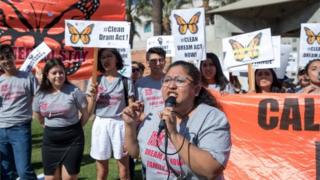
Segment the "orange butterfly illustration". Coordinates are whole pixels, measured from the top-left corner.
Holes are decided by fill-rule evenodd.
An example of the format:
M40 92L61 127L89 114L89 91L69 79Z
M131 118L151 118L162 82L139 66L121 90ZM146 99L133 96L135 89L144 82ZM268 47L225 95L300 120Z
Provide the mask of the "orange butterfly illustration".
M81 31L81 33L79 32L75 26L69 23L67 23L68 28L70 35L71 33L70 40L73 44L79 43L77 42L80 40L81 40L83 44L88 44L90 41L90 35L92 32L94 25L95 24L91 24L89 25Z
M201 14L201 12L198 12L192 16L188 23L180 16L176 14L174 14L174 16L178 25L179 25L179 29L178 29L181 35L182 34L186 34L186 33L189 28L189 31L193 34L197 33L198 29L197 23L199 22L199 18Z
M234 57L236 61L241 61L247 57L251 58L249 59L254 59L258 57L259 57L259 47L262 35L262 33L260 32L251 40L247 46L245 46L235 40L231 39L230 38L229 42L231 45L234 53Z
M306 27L304 27L305 32L308 37L307 38L307 43L310 45L312 45L316 40L317 42L320 46L320 32L316 35L312 30Z

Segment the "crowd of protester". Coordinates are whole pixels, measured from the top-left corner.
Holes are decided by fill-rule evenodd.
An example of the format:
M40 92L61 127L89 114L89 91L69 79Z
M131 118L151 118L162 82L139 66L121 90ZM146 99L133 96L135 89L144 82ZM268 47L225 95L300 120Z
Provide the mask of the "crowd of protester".
M212 53L207 53L207 59L201 62L199 69L191 63L183 61L177 61L169 65L168 69L164 70L166 63L166 52L160 48L150 48L146 54L146 64L150 71L149 75L143 77L145 67L139 62L132 61L132 78L126 78L118 72L124 65L120 54L116 49L108 48L98 49L98 70L100 74L95 81L94 77L89 81L86 94L68 81L64 65L60 59L53 59L46 61L43 70L36 69L36 76L16 69L15 59L12 47L7 45L0 45L0 142L1 164L1 179L37 179L31 164L31 124L32 116L39 121L43 128L42 157L45 179L78 179L84 147L84 138L83 129L90 116L94 116L93 121L90 156L96 160L96 169L97 179L106 179L109 171L109 159L113 157L117 160L120 179L134 179L134 162L140 158L142 162L142 173L144 179L223 179L223 171L226 166L231 150L230 126L224 113L215 106L215 98L209 93L208 89L218 91L224 94L269 93L297 93L320 94L320 59L315 59L309 62L298 74L298 84L294 85L291 81L279 80L273 69L255 69L255 87L247 92L241 88L241 84L236 76L230 76L230 82L223 72L218 57ZM159 174L156 166L165 168L166 173ZM160 155L150 155L150 153L160 153ZM173 163L167 159L172 159L178 163ZM161 123L164 129L158 128Z

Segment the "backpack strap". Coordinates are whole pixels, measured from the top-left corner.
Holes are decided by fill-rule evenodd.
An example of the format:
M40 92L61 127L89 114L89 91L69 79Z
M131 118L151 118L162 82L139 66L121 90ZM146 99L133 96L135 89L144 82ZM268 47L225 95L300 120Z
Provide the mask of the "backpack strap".
M102 75L99 75L97 78L97 85L99 85L101 81L102 77Z
M129 104L128 89L128 78L121 75L121 80L123 84L124 89L125 103L127 107ZM102 77L103 76L98 76L97 79L98 86L100 84Z
M124 89L125 101L127 107L129 105L128 90L128 78L127 78L123 76L121 76L121 78L123 85Z

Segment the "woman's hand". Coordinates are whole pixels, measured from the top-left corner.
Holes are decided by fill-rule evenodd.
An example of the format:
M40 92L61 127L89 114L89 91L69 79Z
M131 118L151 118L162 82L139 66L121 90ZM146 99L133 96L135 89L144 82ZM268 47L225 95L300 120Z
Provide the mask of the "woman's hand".
M143 103L139 101L137 101L132 103L128 106L122 111L122 118L126 124L127 125L132 125L137 126L137 124L139 121L140 117L143 112L143 107L144 109Z
M88 96L91 97L93 98L91 99L96 99L97 94L97 90L98 84L96 83L91 83L88 90Z
M176 117L176 113L174 112L172 107L165 107L163 111L160 114L160 119L165 121L170 138L171 137L177 134L178 134L176 127L177 126Z
M312 94L314 94L319 93L319 89L313 85L310 85L308 86L303 89L303 93Z

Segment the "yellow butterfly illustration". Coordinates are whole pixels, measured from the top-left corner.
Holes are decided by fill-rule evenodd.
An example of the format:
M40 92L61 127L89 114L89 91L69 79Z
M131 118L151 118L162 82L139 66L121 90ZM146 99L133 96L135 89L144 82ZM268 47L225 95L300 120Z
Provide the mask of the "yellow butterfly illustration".
M307 38L307 43L311 45L316 41L317 41L317 42L320 46L320 32L316 35L312 30L306 27L304 27L305 32L308 37Z
M91 24L89 25L81 31L81 33L79 32L75 26L69 23L67 23L68 28L70 35L71 33L70 41L74 44L78 43L79 40L81 40L83 44L88 44L90 41L90 35L92 32L94 25L95 24Z
M254 59L258 57L259 57L259 47L262 35L262 32L260 32L251 40L247 46L245 46L235 40L231 39L230 38L229 42L231 45L234 53L234 57L236 61L241 61L247 57L251 58L249 59Z
M181 34L185 34L189 28L189 31L193 34L197 33L198 29L197 23L199 22L199 18L201 14L201 12L198 12L192 16L188 23L180 16L176 14L174 14L174 16L178 25L179 25L179 29L178 29L180 33Z

